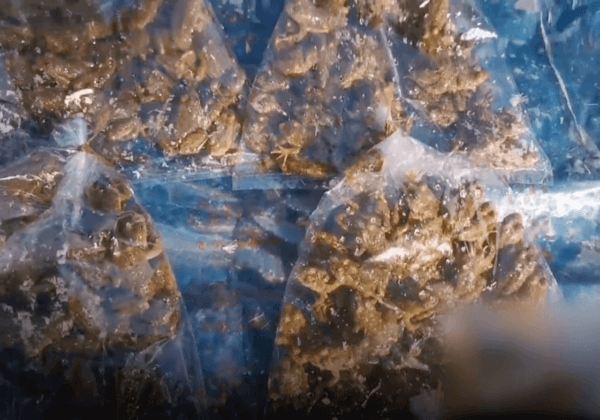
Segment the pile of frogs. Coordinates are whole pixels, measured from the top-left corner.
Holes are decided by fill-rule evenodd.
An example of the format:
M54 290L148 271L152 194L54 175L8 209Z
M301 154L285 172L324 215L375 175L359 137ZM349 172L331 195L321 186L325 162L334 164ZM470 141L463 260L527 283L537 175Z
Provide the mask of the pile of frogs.
M3 418L44 418L55 412L72 417L167 418L303 418L312 413L339 419L444 416L455 407L447 355L446 324L458 310L482 306L491 312L546 311L563 302L598 298L597 256L600 250L597 124L599 116L589 89L600 53L597 10L585 2L447 0L51 0L11 2L0 11L0 386L5 396L0 408ZM563 67L567 53L576 58L572 67Z

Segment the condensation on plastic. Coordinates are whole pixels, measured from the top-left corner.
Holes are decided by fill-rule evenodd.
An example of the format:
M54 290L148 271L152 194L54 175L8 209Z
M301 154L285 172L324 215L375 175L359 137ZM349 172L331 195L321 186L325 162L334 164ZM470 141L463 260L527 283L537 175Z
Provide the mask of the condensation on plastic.
M246 76L225 43L222 29L206 0L140 0L121 2L66 3L58 0L50 1L41 6L36 2L25 0L15 4L0 16L0 41L8 69L22 97L22 105L28 118L43 130L70 116L83 116L87 122L89 135L88 142L95 151L133 177L170 174L174 177L191 173L206 176L225 171L236 159L241 128L240 102L246 95Z
M469 155L477 165L494 169L511 183L547 183L552 181L553 175L550 161L541 147L522 105L524 99L519 93L511 72L506 63L506 38L491 25L478 0L433 0L426 2L408 2L386 17L388 27L385 33L396 62L403 106L412 119L411 136L441 151L462 151Z
M148 215L138 202L126 179L107 166L100 158L85 152L38 150L0 171L0 186L3 198L0 202L0 275L3 285L0 295L2 338L0 342L2 388L16 397L6 408L9 414L25 413L37 418L61 407L62 415L78 417L91 408L111 415L119 413L125 416L161 413L172 418L199 418L205 415L206 399L201 368L188 316L161 239ZM31 379L33 385L26 388L18 377Z
M296 264L287 285L269 380L270 413L274 418L288 411L341 418L366 413L392 416L406 414L412 397L443 389L441 356L443 349L435 325L448 310L478 301L499 309L522 303L532 305L555 301L560 297L556 283L538 247L525 236L522 214L495 206L495 200L508 194L511 190L497 174L476 166L463 154L444 154L402 134L396 134L381 143L346 173L346 177L326 194L313 214Z
M278 173L293 176L297 188L304 188L312 183L303 180L321 180L337 175L350 165L354 159L403 125L392 58L378 22L366 20L361 16L361 1L316 2L309 0L289 0L286 4L277 24L249 96L242 136L242 144L254 159L236 169L234 176L244 178L256 177L256 183L241 182L239 188L255 187L265 180L259 174Z
M317 191L237 191L232 189L232 181L229 177L181 182L147 179L134 182L135 188L142 203L146 204L161 233L192 322L198 350L202 360L211 411L223 417L253 413L259 417L266 404L266 383L275 331L279 318L286 280L296 260L298 246L305 233L305 224L323 192Z

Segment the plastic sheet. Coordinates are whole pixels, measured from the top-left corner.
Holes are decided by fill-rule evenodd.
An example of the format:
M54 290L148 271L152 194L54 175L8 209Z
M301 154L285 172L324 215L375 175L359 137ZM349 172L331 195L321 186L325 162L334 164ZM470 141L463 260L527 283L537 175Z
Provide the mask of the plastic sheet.
M526 235L523 214L494 203L510 191L497 175L478 167L460 154L444 155L398 133L377 146L347 173L343 181L325 195L312 217L299 259L288 282L281 320L278 329L269 389L271 412L274 418L290 412L341 418L368 415L372 417L407 415L412 400L432 392L439 397L443 391L443 344L436 326L443 315L452 309L479 302L497 309L540 305L558 295L556 283L539 249Z
M506 39L497 33L477 0L433 0L422 2L398 2L398 8L382 14L388 25L385 33L396 61L403 106L413 122L410 135L441 151L464 151L478 166L492 168L514 183L541 183L552 181L552 168L531 127L526 113L522 109L523 100L506 64Z
M207 387L208 403L212 411L220 412L227 404L228 398L240 385L243 379L244 365L242 349L242 308L235 290L231 284L231 268L234 263L236 245L232 235L241 211L239 200L227 191L231 184L229 178L215 178L210 180L198 180L194 182L166 182L157 179L141 180L135 183L135 189L142 203L149 203L148 208L161 233L190 317L196 341L195 345L201 358Z
M39 150L0 171L0 187L3 198L0 202L0 275L3 287L0 291L0 319L2 324L0 380L3 395L1 411L10 418L38 418L52 415L76 417L94 414L132 418L157 415L173 418L199 418L204 415L206 401L201 369L185 307L162 242L148 215L138 203L128 182L94 155L84 152L70 153Z
M142 173L171 172L197 172L203 165L213 170L237 150L241 127L238 105L245 93L246 77L224 42L221 28L205 0L143 0L126 2L83 2L73 3L54 0L39 6L39 2L23 1L3 12L0 24L0 42L6 58L6 67L22 97L22 104L27 116L33 119L43 129L68 116L81 115L88 121L91 147L110 162Z
M317 204L322 192L268 190L250 191L234 191L230 177L174 182L156 179L137 181L135 187L141 201L149 204L148 208L161 233L190 315L198 349L202 362L207 385L208 403L216 418L257 417L261 416L267 401L266 386L275 331L279 318L286 280L297 258L297 248L304 235L307 219Z
M235 176L269 172L282 173L310 179L323 179L338 174L350 165L356 157L408 122L400 106L393 62L380 23L364 20L363 2L292 0L287 2L278 22L249 96L242 138L243 145L256 156L255 162L239 168Z

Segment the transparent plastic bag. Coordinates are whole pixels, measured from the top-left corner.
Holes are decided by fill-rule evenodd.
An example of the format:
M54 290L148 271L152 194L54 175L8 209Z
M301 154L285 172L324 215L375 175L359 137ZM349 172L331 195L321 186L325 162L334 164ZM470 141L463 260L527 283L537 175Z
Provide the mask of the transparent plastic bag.
M408 122L400 106L393 62L380 23L363 19L362 1L330 1L290 0L285 5L249 95L242 137L243 146L256 157L254 161L247 162L236 171L236 177L266 173L281 173L307 179L324 179L338 174L350 165L356 157Z
M149 216L137 201L128 181L92 154L44 151L40 150L0 171L0 237L0 274L3 286L0 292L0 317L2 327L0 377L4 395L12 395L13 399L3 399L2 411L13 417L37 418L54 414L70 417L85 416L91 412L128 418L158 415L173 418L201 418L206 406L203 377L190 325L179 289L159 236Z
M204 165L213 170L237 150L241 128L238 104L245 94L246 76L224 42L222 30L206 0L142 0L116 4L111 2L83 2L73 3L56 0L42 4L26 0L9 10L0 23L0 44L5 54L8 70L21 94L26 114L43 127L52 126L66 116L81 115L88 121L89 144L95 151L114 164L151 175L156 172L196 172Z
M564 297L569 301L596 300L600 291L600 276L598 276L598 251L600 247L600 230L598 224L600 213L600 184L596 181L558 183L545 189L531 187L516 190L499 201L499 206L517 208L525 215L524 220L532 240L536 240L545 251L548 262Z
M20 126L23 116L23 112L21 108L21 102L19 93L15 88L13 79L9 75L7 71L4 56L0 53L0 136L3 136L13 131Z
M560 2L537 0L533 2L499 3L495 5L486 3L487 15L494 19L494 24L503 31L503 35L507 40L507 58L520 90L526 98L525 107L544 147L552 162L556 179L589 180L598 178L600 150L596 137L600 131L596 70L600 57L598 50L598 38L600 26L600 13L595 1L568 0ZM499 18L509 14L517 18L514 24L527 29L524 37Z
M223 26L227 41L247 75L249 80L253 80L258 68L262 61L263 55L285 2L280 0L209 0L217 17Z
M401 134L396 134L377 146L346 174L345 178L325 196L314 213L297 262L287 285L269 384L270 410L273 417L297 413L343 418L363 415L373 417L407 415L412 399L431 392L440 397L443 390L443 343L436 325L450 310L478 302L497 309L541 305L558 296L556 283L538 247L527 239L522 215L510 209L495 206L495 201L510 191L501 179L486 169L479 168L460 154L445 155Z
M244 346L246 370L245 380L248 390L244 398L247 409L244 411L252 414L253 418L262 418L267 404L267 387L273 347L281 313L283 299L286 288L286 282L298 257L299 247L307 228L310 215L317 205L324 191L290 190L273 190L269 191L248 191L238 192L245 206L244 215L236 230L236 236L242 245L236 255L233 277L244 309Z
M196 342L195 346L201 359L207 389L208 403L211 412L220 412L227 405L229 397L238 389L243 378L244 364L242 337L242 307L236 290L231 283L231 268L234 264L236 245L234 238L234 230L241 212L241 202L230 193L231 178L214 178L205 180L169 181L162 179L142 179L133 184L142 203L146 204L161 234L189 314Z
M259 417L264 409L267 399L266 393L269 364L287 278L297 257L297 248L304 235L307 221L323 192L265 190L255 191L234 191L230 177L177 182L154 179L140 180L134 184L141 201L147 206L161 233L190 315L199 353L202 360L210 409L218 418L247 415Z
M396 60L403 107L413 120L410 135L441 151L460 151L466 153L478 166L492 168L514 183L544 183L552 181L552 168L529 123L528 117L522 108L523 97L521 97L506 62L506 39L498 34L490 24L488 17L483 13L478 0L433 0L425 2L399 1L393 13L386 13L383 18L388 24L386 35Z

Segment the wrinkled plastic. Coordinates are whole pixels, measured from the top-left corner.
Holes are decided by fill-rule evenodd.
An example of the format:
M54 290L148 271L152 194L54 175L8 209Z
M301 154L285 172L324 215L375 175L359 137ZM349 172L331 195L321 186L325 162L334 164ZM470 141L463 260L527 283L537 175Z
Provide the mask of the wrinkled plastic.
M340 1L314 2L310 0L292 0L287 2L278 22L249 95L242 137L242 142L247 151L255 155L255 159L237 169L236 176L270 173L281 173L307 179L326 179L343 171L360 155L407 122L400 106L393 62L380 23L364 19L361 1Z
M5 135L11 132L20 125L23 117L23 112L21 108L21 103L20 96L14 85L14 82L7 72L4 55L0 53L0 135Z
M7 9L0 20L0 42L6 61L6 67L22 97L22 104L27 116L43 128L56 123L68 116L83 116L88 123L89 145L111 163L145 176L168 172L192 172L214 170L230 164L229 160L238 148L241 128L238 104L245 94L246 76L224 42L222 30L206 0L141 0L125 2L83 2L73 3L54 0L42 4L26 0Z
M127 418L158 414L172 418L200 418L204 413L206 402L201 368L186 310L161 239L148 215L137 201L128 181L92 154L44 151L40 150L0 170L0 187L3 198L0 202L0 275L3 285L0 291L0 319L2 333L0 341L2 393L14 396L3 400L2 412L13 418L20 416L32 418L54 414L69 417L83 416L91 411Z
M260 417L267 402L266 385L276 327L278 323L286 280L296 260L299 244L304 236L307 219L317 204L322 192L268 190L252 191L233 191L231 177L188 181L140 180L134 184L141 201L146 204L161 233L191 318L198 350L202 360L211 410L219 419L245 415Z
M506 39L494 29L478 0L433 0L425 2L405 2L383 15L388 25L385 33L396 62L402 98L402 106L411 119L409 135L441 151L464 151L478 166L492 168L512 183L546 183L552 181L552 168L549 160L541 147L522 107L523 102L506 61Z
M372 417L406 415L410 410L410 401L432 392L440 398L443 391L443 346L436 324L452 309L479 302L497 309L540 305L559 296L556 284L539 248L526 237L523 214L495 206L496 200L511 191L500 177L475 165L462 154L445 155L401 134L396 134L378 145L354 167L349 170L343 180L325 195L314 213L298 259L287 286L277 337L269 385L270 409L274 419L288 412L342 418L364 414Z
M226 178L216 178L211 180L181 182L147 179L135 183L135 189L142 203L147 203L150 212L163 238L165 247L170 259L190 317L196 341L195 345L201 358L206 383L209 406L218 411L227 405L228 398L239 386L243 379L244 365L242 349L242 308L235 290L231 285L231 268L234 262L236 244L232 236L241 210L239 201L227 191L231 181Z
M529 188L518 190L499 201L499 206L517 208L525 217L525 222L532 240L536 240L545 251L548 262L563 294L569 300L596 300L600 289L600 278L598 274L598 251L600 247L600 231L598 224L600 213L600 184L596 181L574 182L557 184L544 189L536 188Z
M242 67L245 71L250 81L254 79L258 68L262 61L263 55L283 7L284 0L209 0L219 21L223 26L227 41Z
M486 11L506 45L506 58L524 99L524 106L543 146L551 160L556 180L587 180L598 179L598 143L596 139L599 130L596 70L599 56L598 47L599 10L595 1L536 1L483 2Z

